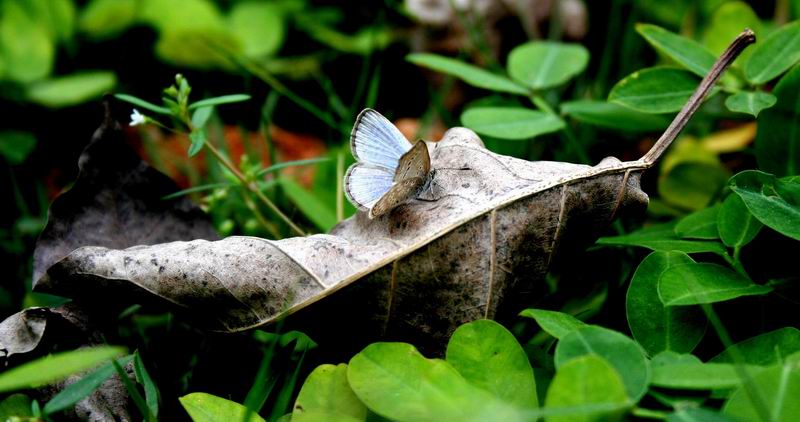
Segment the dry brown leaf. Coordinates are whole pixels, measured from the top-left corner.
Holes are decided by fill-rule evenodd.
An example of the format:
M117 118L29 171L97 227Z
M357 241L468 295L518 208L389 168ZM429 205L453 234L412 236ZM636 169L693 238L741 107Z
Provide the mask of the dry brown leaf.
M117 292L129 302L138 298L165 300L216 330L235 331L266 325L293 313L293 321L322 342L328 337L352 348L379 337L411 341L423 349L438 351L457 325L479 318L495 318L516 313L557 258L568 259L575 256L564 252L585 247L622 211L644 209L648 196L639 188L640 173L653 165L684 126L727 65L753 37L749 31L726 52L652 150L639 160L624 162L609 157L595 166L546 161L530 162L489 152L474 132L464 128L451 128L440 142L429 144L432 168L436 169L431 190L372 221L362 212L336 226L331 233L273 241L254 237L231 237L218 241L194 240L120 249L85 245L51 266L36 283L36 290L75 298L100 292Z

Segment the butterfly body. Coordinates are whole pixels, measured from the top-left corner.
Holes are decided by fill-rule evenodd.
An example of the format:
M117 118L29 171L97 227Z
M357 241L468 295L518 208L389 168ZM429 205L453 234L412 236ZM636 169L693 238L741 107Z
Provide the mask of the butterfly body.
M406 200L415 196L425 185L430 173L430 158L427 146L423 140L411 145L394 125L376 111L370 109L366 109L358 115L351 137L351 150L358 163L350 167L345 177L345 192L349 200L360 209L368 212L369 219L375 218L385 214Z

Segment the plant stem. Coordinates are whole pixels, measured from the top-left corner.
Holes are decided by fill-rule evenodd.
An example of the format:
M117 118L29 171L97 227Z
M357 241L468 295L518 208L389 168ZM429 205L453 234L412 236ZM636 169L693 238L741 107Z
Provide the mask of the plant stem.
M562 129L562 133L582 164L586 164L590 163L589 156L572 131L571 127L564 121L564 128ZM534 105L543 111L557 118L561 119L561 118L545 99L539 95L534 93L535 94L531 94L530 98Z
M733 41L717 60L687 102L655 144L639 161L643 163L645 168L652 167L655 163L685 127L692 116L702 103L703 99L716 83L727 68L739 55L744 49L756 40L754 32L747 28Z
M642 408L638 407L634 407L631 413L635 416L642 418L651 419L664 420L668 418L668 413L663 411Z
M289 89L269 72L256 64L249 61L236 58L237 62L246 70L269 85L272 89L291 100L299 106L315 116L335 130L349 135L349 131L343 131L342 127L334 120L330 114L324 111L312 103L304 99Z
M734 345L726 329L710 304L700 304L703 310L715 331L734 363L734 368L741 379L744 390L751 400L760 419L765 422L771 420L770 413L757 389L756 389L751 376L744 364L745 362L741 353Z
M343 187L345 156L343 151L339 151L337 154L336 173L337 177L336 194L336 214L337 222L341 222L344 218L344 198Z
M748 279L750 278L738 257L738 252L735 248L733 258L727 253L722 255L725 261L737 272L743 276Z
M253 183L247 180L246 176L239 171L217 148L207 141L204 145L217 159L221 164L225 167L240 181L242 186L252 193L274 213L280 217L289 227L300 235L305 237L306 233L287 216Z
M242 197L244 201L246 206L251 210L261 225L265 227L275 239L279 239L281 237L279 232L278 232L273 224L270 224L263 214L252 200L247 193L243 193Z

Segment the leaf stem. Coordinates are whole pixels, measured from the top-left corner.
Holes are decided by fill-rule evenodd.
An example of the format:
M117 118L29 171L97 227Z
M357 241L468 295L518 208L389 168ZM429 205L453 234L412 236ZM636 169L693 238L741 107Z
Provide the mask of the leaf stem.
M561 131L582 164L586 164L590 163L589 156L572 131L571 127L564 121L564 126ZM550 105L547 101L538 94L534 93L529 96L534 105L543 111L561 120L561 117Z
M700 304L703 310L715 331L734 363L734 368L740 378L745 392L749 397L755 408L760 420L766 422L771 420L770 413L764 402L763 398L755 387L753 380L745 365L745 361L740 351L735 347L729 334L711 305L709 304Z
M265 227L275 239L279 239L281 237L279 232L278 232L273 224L270 224L263 214L249 196L245 192L242 196L244 200L245 204L253 213L261 225Z
M302 237L307 234L278 208L258 187L253 181L251 181L213 145L210 141L206 141L203 146L226 168L240 181L241 186L249 191L253 194L274 213L278 216L293 230ZM187 113L182 118L184 126L185 124L191 134L196 129Z
M756 41L755 33L751 29L746 29L733 41L717 60L687 102L652 148L639 160L647 168L652 167L655 163L685 127L692 116L702 103L703 99L713 87L727 68L739 55L745 48Z
M663 411L648 409L638 407L634 407L631 413L635 416L648 419L666 420L668 416L668 413Z
M237 62L246 70L270 86L271 88L292 101L299 106L315 116L330 127L339 132L345 133L349 135L349 130L345 130L335 121L331 115L293 92L270 73L262 67L245 59L237 58Z
M345 156L343 151L339 151L337 154L336 171L337 182L336 187L336 214L337 222L341 222L344 218L344 200L343 183L345 168L344 170L345 162Z
M245 175L240 172L220 151L209 142L205 142L204 145L215 157L226 168L238 179L243 187L252 193L274 213L280 217L289 227L301 236L305 236L307 234L278 208L255 184L248 180Z
M734 249L734 254L732 258L727 252L721 255L727 263L737 272L746 278L750 280L750 276L747 273L738 257L739 253L738 246L737 249Z

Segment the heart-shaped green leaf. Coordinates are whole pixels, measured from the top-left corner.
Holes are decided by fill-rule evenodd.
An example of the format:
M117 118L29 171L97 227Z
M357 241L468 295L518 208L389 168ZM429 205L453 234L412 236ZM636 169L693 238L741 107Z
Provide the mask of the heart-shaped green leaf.
M737 194L732 194L727 197L720 207L717 217L717 226L720 238L728 247L740 247L749 243L760 231L764 225L754 217L747 208L741 198Z
M501 325L491 320L478 320L461 326L454 332L447 346L446 359L467 381L491 393L501 400L521 408L538 408L535 379L528 357L513 335Z
M609 362L620 375L625 385L628 396L637 400L644 395L650 380L650 367L642 349L638 344L626 336L615 331L596 326L587 326L574 331L561 338L556 346L555 359L556 368L560 368L571 360L581 356L593 354L598 355Z
M756 91L752 92L748 91L742 91L728 97L725 102L726 107L731 111L750 114L757 118L762 110L769 108L775 105L778 99L772 94L760 91Z
M365 421L367 417L367 409L351 389L347 380L347 364L336 365L324 364L315 368L305 381L294 405L291 420L295 422L331 421L348 422L354 422Z
M691 352L702 338L706 329L706 319L701 309L690 307L666 307L662 304L658 294L658 282L660 277L670 266L695 262L687 255L680 252L653 252L640 263L630 283L626 299L627 320L634 338L651 356L666 350L682 353Z
M549 411L554 415L547 418L547 422L557 422L615 420L631 403L620 375L613 365L600 356L593 354L588 354L574 358L559 367L548 389L545 401L545 410ZM556 413L559 409L563 412Z
M578 44L569 44L547 41L533 41L514 48L510 53L508 59L508 72L512 77L532 89L537 90L555 87L566 82L583 71L588 63L589 59L589 54L585 47Z

